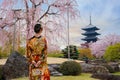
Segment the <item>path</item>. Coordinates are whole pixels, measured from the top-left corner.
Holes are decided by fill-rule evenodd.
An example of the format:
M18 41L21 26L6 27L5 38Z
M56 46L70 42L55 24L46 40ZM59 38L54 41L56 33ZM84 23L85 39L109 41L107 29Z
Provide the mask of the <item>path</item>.
M62 58L58 58L48 57L47 61L49 65L50 64L59 64L65 61L68 61L68 59ZM0 65L4 65L7 59L0 59ZM78 62L82 62L84 61L74 60Z

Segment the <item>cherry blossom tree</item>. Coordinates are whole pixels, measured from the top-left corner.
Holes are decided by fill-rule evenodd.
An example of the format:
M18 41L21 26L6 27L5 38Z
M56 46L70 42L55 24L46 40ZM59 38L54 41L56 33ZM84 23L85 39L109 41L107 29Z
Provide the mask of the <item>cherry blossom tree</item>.
M92 43L90 44L90 48L92 52L92 54L98 58L104 57L103 56L107 47L111 45L113 45L117 43L120 43L120 35L112 34L110 34L106 36L94 43Z
M9 27L11 27L15 26L19 24L19 20L21 22L20 24L21 30L18 29L20 28L16 28L17 31L16 32L18 32L22 30L24 30L24 33L26 33L26 39L29 39L32 35L33 37L34 33L33 28L36 23L41 23L43 26L44 30L44 34L47 38L50 41L47 43L53 44L57 44L61 41L66 40L65 38L66 30L65 25L66 27L67 19L66 17L68 9L69 11L69 16L72 18L74 18L80 14L76 8L77 4L75 0L3 0L3 1L0 6L1 6L0 11L0 26L1 30L3 30L7 31L6 28L7 27L12 31L13 29ZM22 7L21 8L17 8L18 6L16 5L22 5ZM20 2L21 2L21 4L17 4ZM2 34L3 36L6 34ZM7 39L3 41L7 41ZM16 33L17 36L18 33Z
M1 47L2 45L4 49L6 45L8 48L8 45L12 46L13 40L13 35L14 29L13 29L15 25L16 27L16 33L15 34L17 37L20 32L20 29L17 28L20 28L16 26L18 26L18 22L20 21L20 15L18 15L20 11L21 10L16 9L18 10L11 9L11 10L4 9L6 8L1 8L0 11L0 19L1 17L0 22L0 37L1 35L0 41ZM17 43L18 36L17 38L16 36L16 41L15 42Z

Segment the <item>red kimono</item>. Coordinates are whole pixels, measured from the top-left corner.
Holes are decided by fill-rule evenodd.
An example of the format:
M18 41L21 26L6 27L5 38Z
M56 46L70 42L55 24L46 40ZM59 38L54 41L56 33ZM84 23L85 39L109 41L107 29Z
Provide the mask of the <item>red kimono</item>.
M34 37L36 36L32 37L32 38L28 40L26 48L27 50L26 49L26 54L27 58L30 63L29 68L29 76L30 80L50 80L50 74L48 69L47 60L47 43L45 37L39 36L41 37Z

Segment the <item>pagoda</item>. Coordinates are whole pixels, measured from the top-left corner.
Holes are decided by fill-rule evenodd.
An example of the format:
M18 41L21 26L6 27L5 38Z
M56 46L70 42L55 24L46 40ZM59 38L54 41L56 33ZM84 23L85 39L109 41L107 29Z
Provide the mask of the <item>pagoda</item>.
M99 28L95 27L97 26L92 25L91 20L91 15L90 18L90 24L84 28L81 29L85 31L86 32L81 34L85 36L87 36L81 40L87 41L86 42L86 43L95 42L98 40L98 37L96 36L101 35L95 31L99 30Z

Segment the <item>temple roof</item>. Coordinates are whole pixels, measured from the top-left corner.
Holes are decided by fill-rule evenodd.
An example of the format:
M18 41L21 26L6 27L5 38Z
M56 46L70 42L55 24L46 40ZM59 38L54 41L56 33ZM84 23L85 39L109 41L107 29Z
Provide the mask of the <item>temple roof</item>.
M94 25L90 24L84 28L91 28L96 27Z
M92 39L96 39L98 37L95 36L93 37L88 37L82 38L85 40Z
M90 31L92 32L87 32L81 34L83 35L100 35L100 34L94 31Z
M89 42L93 41L93 42L97 41L98 38L96 37L86 37L81 40L83 40Z
M89 24L89 25L81 29L84 30L91 30L91 29L95 30L99 30L100 29L95 26L91 24Z

